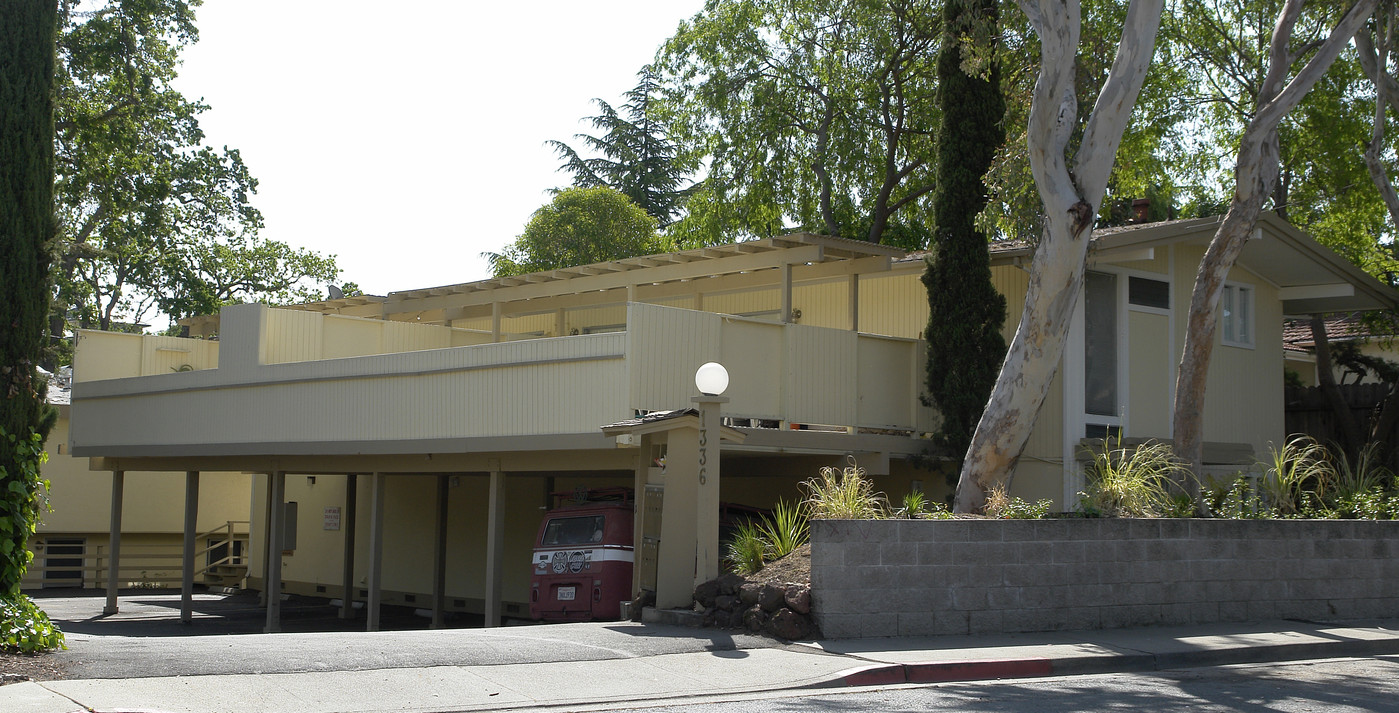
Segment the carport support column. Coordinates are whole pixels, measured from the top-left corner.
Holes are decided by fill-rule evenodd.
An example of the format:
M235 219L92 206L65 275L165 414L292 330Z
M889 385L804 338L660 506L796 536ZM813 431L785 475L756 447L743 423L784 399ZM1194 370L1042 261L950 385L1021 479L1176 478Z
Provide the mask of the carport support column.
M444 627L445 585L449 479L448 474L438 474L437 479L436 522L434 542L434 554L432 616L430 627L435 629Z
M107 597L103 612L104 616L118 614L118 592L120 559L121 523L123 504L124 480L124 471L116 470L112 473L112 486L107 585Z
M698 407L700 419L698 439L698 481L695 501L696 543L696 566L694 586L718 577L720 560L719 537L720 450L722 433L721 406L730 399L722 396L702 395L691 399Z
M344 537L342 572L342 604L339 615L340 619L347 620L353 619L354 585L355 538L356 530L357 474L347 474L344 507L341 519Z
M383 541L384 527L384 483L386 475L376 472L371 475L370 557L368 579L367 617L366 631L379 631L380 622Z
M186 471L186 481L182 579L181 602L181 622L192 623L192 602L196 549L196 537L199 497L199 483L200 473L196 471Z
M264 582L264 591L266 598L266 621L264 633L280 633L280 619L282 556L285 530L285 509L283 505L286 474L282 471L275 471L269 475L268 495L270 512L268 520L268 549Z
M485 606L484 627L496 627L501 625L502 619L503 564L504 554L504 475L497 462L489 474Z

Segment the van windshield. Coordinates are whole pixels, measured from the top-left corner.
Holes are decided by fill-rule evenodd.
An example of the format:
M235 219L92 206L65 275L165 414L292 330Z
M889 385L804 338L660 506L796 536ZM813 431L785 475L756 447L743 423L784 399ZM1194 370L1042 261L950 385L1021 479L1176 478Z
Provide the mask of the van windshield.
M542 544L546 546L563 545L576 545L600 543L603 537L604 515L588 515L582 516L555 518L550 519L546 527Z

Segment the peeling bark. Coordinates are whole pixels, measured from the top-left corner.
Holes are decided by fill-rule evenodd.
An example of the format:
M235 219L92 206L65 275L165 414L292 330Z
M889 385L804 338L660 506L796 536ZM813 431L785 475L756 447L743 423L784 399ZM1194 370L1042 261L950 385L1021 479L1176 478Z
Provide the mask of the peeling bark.
M1236 162L1236 186L1231 205L1210 243L1196 275L1188 320L1186 340L1178 370L1173 419L1173 438L1177 455L1188 465L1189 472L1179 484L1202 508L1199 498L1199 481L1203 467L1203 418L1207 372L1214 345L1219 305L1226 277L1237 260L1268 196L1273 192L1279 172L1277 124L1302 100L1372 13L1379 0L1357 0L1309 60L1290 81L1286 81L1294 55L1288 51L1291 32L1303 9L1303 0L1286 0L1275 24L1269 51L1269 68L1259 92L1254 115L1242 138Z
M1163 8L1163 0L1131 0L1114 62L1090 115L1070 173L1065 150L1078 122L1074 85L1075 58L1080 36L1080 7L1077 0L1019 0L1040 41L1041 67L1035 88L1027 135L1031 167L1046 214L1045 228L1034 256L1023 314L986 409L978 425L960 475L954 508L958 512L976 512L984 506L986 489L995 481L1009 483L1013 468L1033 428L1035 419L1060 362L1069 324L1081 289L1086 263L1089 231L1104 193L1116 152L1150 62Z

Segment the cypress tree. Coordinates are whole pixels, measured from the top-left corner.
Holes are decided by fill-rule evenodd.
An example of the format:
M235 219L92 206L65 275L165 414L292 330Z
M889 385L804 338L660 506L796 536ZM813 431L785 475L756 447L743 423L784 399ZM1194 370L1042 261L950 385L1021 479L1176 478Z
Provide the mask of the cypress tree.
M974 225L987 200L983 178L1004 138L1004 104L999 85L999 69L994 42L999 21L997 0L946 0L943 10L944 29L938 60L939 100L943 114L937 137L937 185L933 198L933 240L923 280L928 292L930 316L925 336L929 346L926 376L927 404L938 408L943 421L934 443L961 463L993 387L1007 347L1001 333L1007 304L991 283L987 236ZM973 59L963 55L973 47L972 38L984 39L984 46ZM967 73L963 65L978 64L986 69L978 77ZM955 484L955 469L948 482Z
M41 443L57 414L43 402L46 384L36 376L36 368L44 343L49 297L49 245L55 229L53 206L53 117L51 100L55 63L56 4L51 0L0 0L0 427L6 435L0 439L0 505L0 535L0 583L1 595L17 587L28 557L23 547L37 515L37 454L28 446L30 434L39 433Z

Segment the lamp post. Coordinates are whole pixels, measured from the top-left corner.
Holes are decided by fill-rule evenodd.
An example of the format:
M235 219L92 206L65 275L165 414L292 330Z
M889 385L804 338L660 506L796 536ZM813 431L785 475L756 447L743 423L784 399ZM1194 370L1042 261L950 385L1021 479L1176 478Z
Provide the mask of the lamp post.
M722 395L730 382L726 368L715 362L708 362L699 367L695 375L695 384L701 395L691 398L692 402L696 404L699 416L698 487L696 498L696 561L695 584L717 578L721 555L719 548L719 500L721 421L721 406L730 400Z

